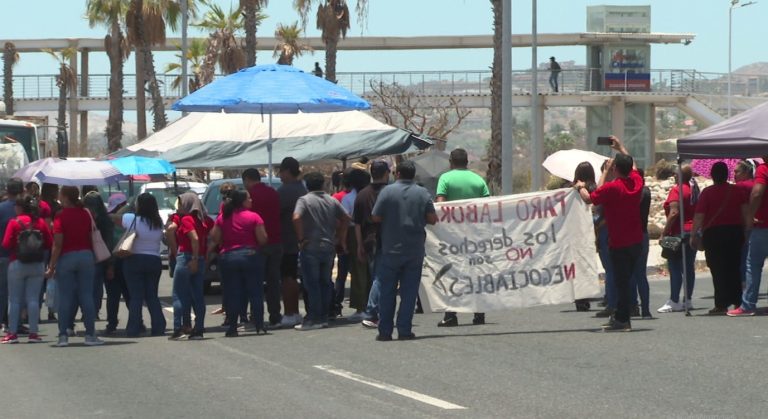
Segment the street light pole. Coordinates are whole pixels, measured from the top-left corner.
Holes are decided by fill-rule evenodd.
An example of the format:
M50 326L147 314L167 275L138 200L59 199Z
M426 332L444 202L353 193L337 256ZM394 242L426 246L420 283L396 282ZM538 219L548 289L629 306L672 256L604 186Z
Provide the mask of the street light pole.
M728 65L727 88L727 101L728 117L732 117L732 14L734 9L748 6L757 3L756 1L750 1L746 3L740 4L738 0L731 0L731 4L729 8L728 37Z

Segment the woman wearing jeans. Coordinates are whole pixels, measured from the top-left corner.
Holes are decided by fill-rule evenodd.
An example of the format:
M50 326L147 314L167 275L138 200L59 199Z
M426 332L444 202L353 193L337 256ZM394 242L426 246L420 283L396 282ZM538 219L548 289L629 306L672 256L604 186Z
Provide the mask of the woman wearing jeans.
M682 246L685 251L685 260L683 260L682 253L667 260L670 277L670 299L656 311L660 313L676 312L693 309L691 298L693 292L695 277L695 259L696 249L690 248L690 238L695 208L699 193L697 184L692 179L693 172L689 164L681 167L682 177L682 196L684 221L684 227L681 232L680 219L680 210L679 206L680 198L679 185L675 184L670 191L666 200L663 205L667 218L663 236L673 236L682 237ZM686 275L686 295L684 301L680 301L680 291L683 284L683 263L685 263Z
M137 234L130 255L123 260L123 271L130 296L129 307L129 315L126 331L127 337L136 337L141 334L142 314L143 303L146 303L151 319L151 336L162 336L165 332L166 323L158 295L159 280L162 272L162 264L160 256L160 248L163 235L163 224L155 198L150 193L142 193L137 197L136 210L135 214L127 213L122 216L122 226L126 231L135 230Z
M39 200L32 196L27 196L22 199L17 199L15 207L18 215L8 223L2 243L3 247L10 252L10 264L8 269L9 307L9 329L1 343L18 343L17 333L20 322L21 308L26 303L30 330L28 338L29 343L41 342L38 332L38 327L40 310L39 305L40 301L39 296L43 282L45 268L44 264L46 252L50 250L52 245L52 236L47 224L44 219L39 217ZM30 248L28 244L39 244Z
M86 331L85 345L91 346L102 345L104 342L95 336L95 310L93 302L93 287L95 260L92 249L91 232L93 221L88 211L84 209L79 197L78 187L62 186L59 197L62 208L55 217L53 225L53 248L46 277L55 279L59 312L58 322L59 330L58 347L68 347L67 328L71 326L74 311L79 303L83 314L83 320Z
M256 213L249 210L253 206L248 192L235 190L228 194L221 213L217 219L212 233L214 246L219 248L219 265L221 269L228 329L225 337L238 337L237 317L241 312L242 305L241 296L247 293L252 309L251 328L255 328L256 332L265 331L263 321L263 259L259 248L267 243L267 236L262 218Z
M98 192L93 191L86 194L83 198L84 207L88 210L93 218L100 233L108 249L113 249L116 243L114 240L114 226L110 219L103 200ZM112 260L110 259L96 264L95 269L93 298L96 317L98 319L103 300L105 280L112 280L112 269L111 271Z
M208 234L213 224L197 194L193 192L187 192L178 197L177 213L173 217L166 233L170 258L176 258L176 263L173 278L173 288L174 330L170 340L177 340L186 334L190 340L203 340L205 309L204 292L205 257L207 253L207 246ZM195 326L193 330L185 330L191 326L190 311L194 307L195 317Z

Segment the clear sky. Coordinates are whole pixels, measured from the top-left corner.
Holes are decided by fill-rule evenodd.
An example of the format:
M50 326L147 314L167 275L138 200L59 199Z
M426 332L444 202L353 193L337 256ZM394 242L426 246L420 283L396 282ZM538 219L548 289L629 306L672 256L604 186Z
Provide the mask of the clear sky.
M586 32L586 6L603 4L622 5L652 5L652 31L671 33L696 33L696 40L690 45L653 46L652 67L656 69L682 68L710 72L727 72L727 64L729 0L621 0L603 1L581 0L538 0L538 27L540 33ZM491 6L489 0L369 0L369 13L365 29L354 19L348 37L366 36L464 35L493 33ZM86 0L0 0L2 10L1 39L103 37L106 30L99 27L91 29L83 17ZM340 52L336 71L475 70L486 70L491 64L492 50L445 50L428 51ZM735 10L733 14L733 68L759 61L768 61L768 51L763 44L768 37L768 0L760 0L757 4ZM270 37L278 23L291 23L299 18L292 8L293 0L271 0L266 12L270 17L262 23L258 33ZM24 54L16 70L17 74L43 74L55 72L56 66L52 59L41 54ZM531 33L531 0L513 0L513 33ZM574 60L579 64L586 63L585 47L539 48L539 62L553 54L560 61ZM513 49L513 68L530 68L530 49ZM106 55L91 54L91 73L109 73ZM323 61L323 52L319 51L296 62L298 67L310 70L314 61ZM168 54L160 54L155 60L160 69L173 58ZM258 57L258 63L275 62L270 53L262 52ZM307 36L318 36L318 31L310 23L307 28ZM218 0L222 6L236 5L238 0ZM132 67L126 67L126 73L133 73ZM353 8L356 0L348 0ZM191 33L200 33L192 28Z

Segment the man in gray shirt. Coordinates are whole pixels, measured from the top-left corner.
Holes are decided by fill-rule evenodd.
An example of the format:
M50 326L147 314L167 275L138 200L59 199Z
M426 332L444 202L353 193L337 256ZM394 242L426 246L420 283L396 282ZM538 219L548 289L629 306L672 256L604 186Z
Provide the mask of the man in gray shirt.
M302 318L299 312L299 300L300 288L297 281L298 275L298 260L299 246L293 226L292 219L297 200L308 192L299 177L301 173L298 160L287 156L280 164L279 173L282 184L278 191L280 202L280 211L281 237L283 248L281 268L283 303L284 307L284 313L281 323L281 327L292 327L302 322Z
M314 172L305 175L304 180L309 192L298 199L293 215L292 220L298 242L302 275L302 282L308 298L307 305L307 317L303 323L295 326L296 330L314 330L327 326L328 308L330 304L332 292L332 268L337 245L342 253L346 253L346 233L351 220L339 202L323 190L325 179L321 173Z
M372 212L372 221L381 223L381 255L376 273L380 282L380 311L377 341L390 341L392 337L397 290L399 285L401 301L397 316L398 340L410 340L416 338L412 331L412 322L425 253L425 225L437 223L437 217L430 193L413 181L415 174L415 165L409 161L402 161L396 168L397 181L381 190Z

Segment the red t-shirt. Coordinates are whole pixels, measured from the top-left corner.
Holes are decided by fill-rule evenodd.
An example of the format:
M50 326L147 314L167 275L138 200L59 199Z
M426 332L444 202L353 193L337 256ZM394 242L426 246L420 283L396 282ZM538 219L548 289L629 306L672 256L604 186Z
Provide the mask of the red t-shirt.
M10 252L10 262L16 260L17 246L19 233L24 229L31 228L38 230L42 233L44 244L44 249L50 250L52 246L52 234L46 222L42 218L38 218L33 224L30 215L21 214L14 219L10 220L5 231L5 235L2 242L2 246Z
M268 238L268 244L281 244L280 199L278 192L271 187L263 183L259 182L251 187L248 191L252 200L252 205L251 210L259 215L263 220Z
M221 229L221 239L220 252L222 253L239 248L259 248L255 233L256 226L265 224L262 219L257 213L244 209L236 209L229 218L224 218L224 213L220 214L215 223Z
M706 188L702 191L697 203L695 213L705 215L701 227L705 230L712 227L730 225L742 225L742 205L746 203L748 199L743 190L737 186L725 183L713 185Z
M608 230L610 248L619 248L626 247L641 243L643 239L642 224L639 205L642 197L643 180L637 171L633 170L627 178L619 178L605 184L590 194L593 205L602 205L604 216Z
M332 197L337 200L341 203L344 197L345 196L350 192L346 190L342 190L334 194L332 194Z
M736 182L735 186L736 186L740 189L746 194L748 200L755 182L753 179L748 179L750 180L747 180Z
M202 221L190 214L182 216L178 214L173 214L171 218L172 223L177 225L176 237L179 253L189 253L193 252L191 240L188 235L191 231L196 231L198 236L199 248L198 256L203 256L207 254L208 235L213 226L213 221L208 218Z
M52 211L50 206L47 202L40 200L39 201L39 217L43 219L51 218L52 216Z
M692 228L695 209L695 204L691 204L691 188L689 184L683 184L683 194L684 228L684 232L690 232ZM670 191L666 200L663 205L665 211L665 215L668 215L670 210L670 204L673 202L679 202L679 198L678 185L674 185ZM681 232L679 219L677 218L671 222L670 235L679 235Z
M755 215L756 222L755 223L755 227L764 228L768 228L768 192L763 194L762 201ZM754 182L757 184L768 185L768 163L764 163L759 165L756 171Z
M53 234L63 234L63 241L61 254L78 251L88 250L92 250L91 235L91 219L89 213L84 208L72 207L67 208L62 208L57 214L53 223Z

